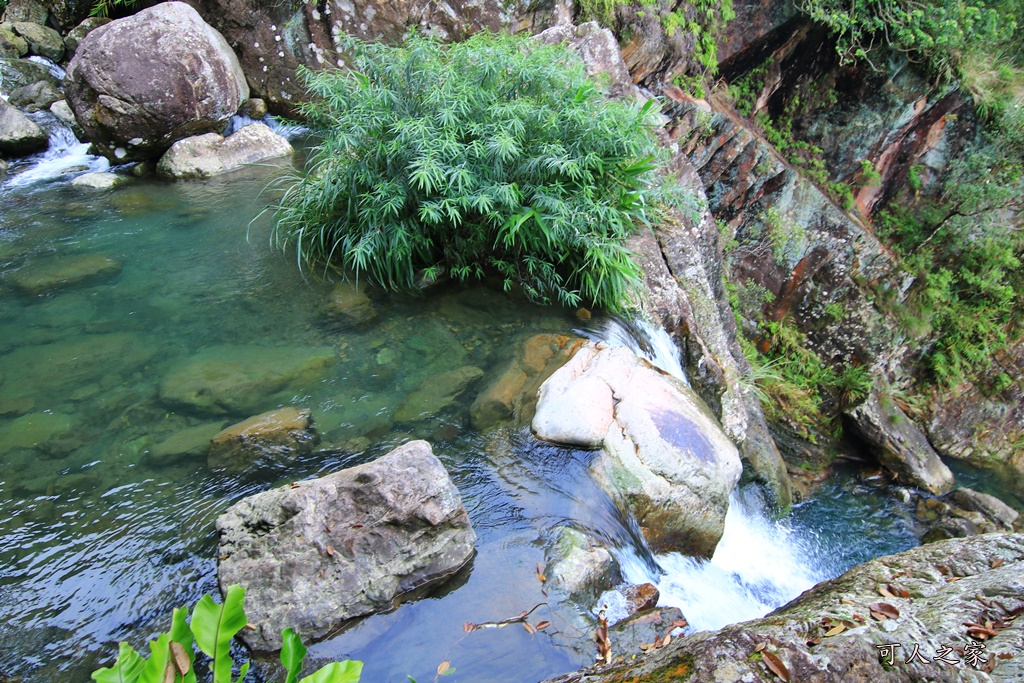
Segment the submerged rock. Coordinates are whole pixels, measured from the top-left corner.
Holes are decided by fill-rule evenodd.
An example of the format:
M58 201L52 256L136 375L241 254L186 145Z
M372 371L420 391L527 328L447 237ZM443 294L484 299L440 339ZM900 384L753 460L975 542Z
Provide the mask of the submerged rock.
M0 98L0 154L11 156L22 156L30 154L46 149L48 145L48 137L44 130L16 108Z
M677 551L709 558L723 533L729 494L738 481L742 470L737 450L698 396L682 382L658 370L623 347L608 348L588 343L563 367L554 373L542 386L532 429L542 439L589 448L604 447L592 462L591 473L614 500L624 499L654 552Z
M153 466L164 466L173 464L182 458L206 456L211 446L211 439L221 431L221 423L207 423L181 429L151 447L147 459L147 463Z
M313 428L310 410L287 407L259 414L224 429L212 437L208 457L208 467L217 472L237 473L270 459L276 461L294 459L296 455L310 452L319 441L319 436Z
M58 413L44 412L37 412L23 415L0 427L0 452L7 452L17 448L31 448L44 446L47 442L66 434L74 428L75 422L70 416Z
M780 680L768 668L766 652L778 659L789 672L790 680L829 683L958 683L964 681L1019 681L1024 679L1024 659L1019 652L1021 625L1007 618L1024 610L1024 595L1020 582L1024 572L1024 534L993 534L936 543L861 564L835 579L823 582L764 618L680 638L636 661L628 660L551 679L550 683L589 683L679 681L694 683ZM907 593L909 597L879 597L880 587L894 586L893 595ZM989 638L964 622L982 625L992 622ZM990 674L980 670L992 666Z
M584 343L584 339L560 334L539 334L528 337L519 348L516 355L494 379L478 395L471 407L471 414L474 426L480 430L488 429L508 420L520 420L527 423L533 418L537 394L542 383L571 357Z
M289 142L262 123L251 123L227 137L212 133L186 138L175 142L161 158L157 165L157 173L163 177L181 179L207 178L271 159L289 156L295 151Z
M65 89L70 106L98 153L119 161L142 160L158 156L180 139L219 130L249 96L248 86L235 55L221 34L205 23L196 11L182 2L166 2L96 28L81 41L68 67Z
M159 392L161 401L171 407L181 408L214 415L251 414L264 407L272 395L287 388L298 388L317 379L326 367L335 361L334 351L328 347L219 346L206 349L175 364L161 382Z
M84 285L106 280L117 276L121 271L121 263L102 254L90 253L49 258L32 262L5 277L14 287L26 294L34 296L57 290Z
M424 379L420 386L406 398L395 413L395 419L399 422L406 422L439 413L449 406L476 384L485 373L479 368L474 366L466 366L455 370L435 374Z
M910 420L894 402L873 392L865 402L845 414L855 434L865 441L882 466L895 474L902 483L922 488L933 494L941 494L952 490L955 477L931 446L923 432Z
M243 629L239 636L254 650L269 651L281 648L280 630L290 626L305 639L321 638L348 619L394 608L395 601L403 594L451 576L472 558L476 538L458 492L426 441L412 441L369 463L251 496L233 505L217 519L220 559L217 576L222 590L238 582L247 588L246 612L255 630Z
M361 327L374 322L377 318L377 312L366 292L366 284L346 280L335 283L329 294L325 309L327 315L332 318L340 320L355 327Z

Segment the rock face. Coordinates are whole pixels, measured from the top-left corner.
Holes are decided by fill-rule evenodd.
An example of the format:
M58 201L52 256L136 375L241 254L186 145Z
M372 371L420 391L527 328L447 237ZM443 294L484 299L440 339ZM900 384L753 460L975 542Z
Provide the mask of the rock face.
M853 433L863 439L882 465L897 476L902 483L918 487L935 494L942 494L952 490L955 477L931 446L923 432L910 420L894 402L873 392L866 401L846 414Z
M587 604L599 595L606 586L613 585L621 580L621 574L617 564L609 551L590 536L570 527L560 527L555 530L554 540L549 550L549 556L545 573L553 588L563 590L579 603Z
M212 437L208 454L208 467L217 472L238 473L268 460L276 462L293 460L297 454L310 452L319 441L319 436L313 428L310 411L293 407L285 407L258 415L224 429Z
M247 615L257 629L243 631L241 636L252 649L264 651L280 649L280 630L291 626L305 639L322 637L348 619L392 608L397 597L454 574L472 558L476 538L459 494L427 442L413 441L370 463L251 496L232 506L217 520L220 559L217 577L222 589L237 582L247 587Z
M354 327L363 327L377 320L377 312L366 292L365 283L358 283L350 281L338 281L332 288L325 306L325 312L328 317Z
M328 347L295 347L221 346L207 349L174 365L160 384L160 398L166 405L214 415L250 415L266 405L269 397L282 390L316 380L325 367L334 361L334 352Z
M55 87L59 86L59 82L44 65L25 59L0 59L0 89L4 92L8 93L18 88L30 85L42 81L48 82Z
M99 152L117 161L155 159L179 139L219 130L249 96L249 89L236 57L222 36L202 20L197 12L182 2L166 2L96 28L81 41L69 66L65 82L66 97L82 127Z
M118 174L107 172L89 172L81 175L75 178L70 184L74 187L91 190L105 190L113 188L123 184L127 181L126 177Z
M301 64L314 69L338 64L338 54L343 52L342 40L346 34L372 42L398 42L411 27L446 40L462 40L474 33L485 30L535 33L557 23L569 23L573 5L565 0L552 0L538 3L527 0L448 0L439 3L432 0L411 0L400 2L380 2L376 0L328 0L324 3L254 3L243 0L196 0L196 6L236 49L242 66L256 96L265 100L273 111L290 111L304 96L301 79L296 76L296 68Z
M539 438L564 444L603 449L594 459L590 470L600 484L615 500L625 500L654 552L678 551L709 558L723 533L729 494L740 478L741 465L737 451L698 396L682 382L661 372L623 347L603 348L589 342L563 367L554 373L542 386L532 427Z
M227 137L212 133L186 138L175 142L157 164L157 173L164 177L179 179L204 178L221 174L270 159L289 156L295 151L289 142L262 123L253 123L244 127Z
M28 55L28 43L20 36L14 32L13 27L10 23L2 23L0 26L0 57L16 59Z
M65 49L63 41L59 33L52 29L33 22L15 22L10 25L14 33L24 39L28 47L28 54L41 56L57 63L64 57Z
M22 156L46 149L48 145L48 136L37 124L5 101L0 100L0 154L12 156Z
M790 680L829 683L914 683L925 680L940 683L1024 680L1024 659L1018 655L1022 624L1005 618L1024 610L1024 596L1019 579L1024 573L1024 534L993 534L932 544L859 565L838 578L824 582L764 618L674 640L669 646L654 651L638 663L629 661L561 676L548 683L569 683L686 681L696 683L779 680L767 667L765 655L755 650L760 643L768 644L762 650L778 658L789 672ZM973 640L964 622L984 623L993 621L995 635L984 641ZM876 620L868 607L883 600L896 610L896 618ZM911 594L908 598L879 598L878 587L892 585ZM926 661L909 661L916 645ZM848 624L839 634L824 635L840 623ZM882 646L891 645L892 661ZM988 664L994 667L989 674L980 669ZM944 651L945 662L935 659Z

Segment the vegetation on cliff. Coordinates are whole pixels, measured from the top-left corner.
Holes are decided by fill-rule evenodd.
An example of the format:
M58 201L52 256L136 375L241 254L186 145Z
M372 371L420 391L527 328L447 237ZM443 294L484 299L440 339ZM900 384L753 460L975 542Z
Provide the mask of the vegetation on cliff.
M481 33L461 43L447 45L416 34L396 47L348 40L353 69L303 73L313 98L301 111L323 138L306 170L285 194L278 208L277 240L295 246L301 264L326 264L393 289L408 289L446 273L459 282L498 274L507 290L518 286L533 301L599 305L616 310L639 280L639 269L622 242L638 223L647 223L670 191L654 182L656 146L651 133L653 102L640 108L610 99L587 76L581 60L563 46L545 46L525 38Z

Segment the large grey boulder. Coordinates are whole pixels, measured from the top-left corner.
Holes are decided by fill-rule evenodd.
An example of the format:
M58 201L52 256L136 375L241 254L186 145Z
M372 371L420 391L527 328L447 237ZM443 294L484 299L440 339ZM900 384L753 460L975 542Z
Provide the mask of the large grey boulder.
M79 24L64 36L63 41L67 56L73 56L81 42L88 34L97 28L112 21L106 17L97 17L93 16L85 19Z
M166 178L186 179L211 177L270 159L289 156L295 151L289 142L262 123L251 123L225 138L217 133L209 133L180 140L174 143L157 164L157 173Z
M624 500L639 523L647 541L656 552L678 551L709 558L723 533L729 495L739 479L742 469L738 452L701 399L681 381L661 371L623 347L608 348L590 342L542 385L532 427L537 437L562 444L602 449L592 461L591 471L600 485L616 500Z
M0 154L11 156L21 156L44 150L48 145L48 137L43 129L17 109L0 98Z
M783 680L768 669L768 653L788 669L788 680L822 683L998 683L1024 680L1024 657L1019 653L1023 626L1014 615L1024 611L1024 590L1020 589L1024 568L1024 534L991 534L935 543L859 565L839 577L820 584L766 617L673 640L668 646L651 651L646 657L560 676L547 683L610 683L614 681L685 681L692 683L731 681L769 682ZM910 597L880 597L880 587L895 595ZM875 607L882 601L893 609ZM916 648L920 659L910 660ZM969 651L980 656L969 660Z
M853 432L865 441L882 466L892 472L905 484L921 488L933 494L942 494L952 490L955 477L931 446L923 432L910 420L894 402L873 392L865 402L846 413Z
M65 84L67 99L96 151L118 161L156 158L178 140L219 130L249 96L249 89L236 57L222 35L205 23L196 11L182 2L166 2L96 28L82 39L68 68Z
M235 583L247 587L247 614L255 629L244 629L240 636L251 648L265 652L281 648L280 630L291 626L305 639L322 637L348 619L392 608L401 595L452 575L467 563L473 555L476 538L458 492L426 441L412 441L376 460L317 479L302 481L242 499L217 519L220 556L218 579L222 590Z

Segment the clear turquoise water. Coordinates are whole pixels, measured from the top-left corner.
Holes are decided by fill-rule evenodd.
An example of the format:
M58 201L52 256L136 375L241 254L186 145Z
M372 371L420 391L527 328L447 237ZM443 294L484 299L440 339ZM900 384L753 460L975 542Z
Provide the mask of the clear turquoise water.
M580 606L557 604L543 595L535 571L551 529L568 521L614 539L623 533L607 499L585 477L588 455L537 443L527 435L483 436L471 428L464 403L422 422L394 423L394 410L425 377L447 367L476 364L492 377L530 333L569 331L579 323L567 312L528 306L483 289L436 291L420 299L372 294L379 319L367 328L353 328L324 313L331 285L300 273L293 260L269 247L269 216L251 221L273 197L261 192L275 172L261 168L210 181L170 184L144 180L106 194L83 194L59 180L14 189L0 185L0 643L0 675L34 681L87 681L91 671L110 662L120 639L138 646L167 624L170 609L216 590L215 516L246 494L365 461L412 437L429 439L461 491L479 540L473 565L450 582L388 614L357 621L336 637L310 647L313 659L357 658L366 662L366 682L433 681L438 663L450 660L456 681L528 683L587 664L594 655ZM890 497L844 474L784 522L787 536L801 541L792 557L809 563L808 575L826 579L862 560L915 545L909 521ZM327 348L335 360L311 378L253 397L250 411L229 416L184 410L161 399L160 386L179 363L215 348L240 345L276 349ZM175 434L198 426L219 427L282 404L310 407L324 440L318 450L293 462L240 475L212 474L203 456L160 457L160 445ZM33 297L13 286L20 270L48 260L96 252L121 262L119 275ZM554 625L535 636L518 627L464 633L462 623L500 620L547 601L535 614ZM770 542L780 528L763 519L750 527ZM274 669L266 663L254 674L257 679Z
M260 170L202 183L139 182L109 193L85 195L59 182L0 192L0 416L0 643L0 673L33 681L58 680L82 681L116 651L115 641L127 638L137 645L163 625L172 605L190 604L215 587L215 516L246 494L371 458L412 437L429 438L461 488L481 538L480 553L467 582L421 632L419 614L433 610L434 598L377 619L363 630L392 629L396 619L408 630L402 658L380 657L370 642L361 654L376 662L394 661L395 676L429 679L438 662L426 661L463 635L462 621L505 618L538 596L533 567L542 558L534 526L484 454L488 443L469 429L465 404L427 421L393 424L393 410L426 376L448 366L474 364L491 373L523 336L538 331L567 331L573 322L564 312L527 306L486 290L440 291L426 298L376 297L377 322L365 330L351 329L323 313L330 285L300 274L293 260L269 247L269 218L249 222L271 198L261 192L271 174ZM179 360L223 345L329 348L337 360L314 379L256 399L252 413L290 404L312 408L324 440L319 451L287 466L239 476L212 475L203 457L154 458L153 448L179 431L198 425L227 425L248 415L211 415L167 405L159 396L160 383ZM18 292L11 283L19 269L55 258L97 252L122 263L119 276L34 297ZM528 657L527 676L567 669L579 664L579 655L558 647L541 647L535 661ZM351 449L352 438L368 432L374 445L363 452ZM415 644L430 653L410 653Z

